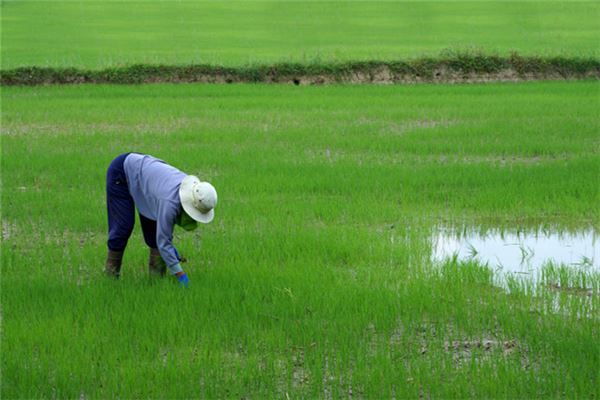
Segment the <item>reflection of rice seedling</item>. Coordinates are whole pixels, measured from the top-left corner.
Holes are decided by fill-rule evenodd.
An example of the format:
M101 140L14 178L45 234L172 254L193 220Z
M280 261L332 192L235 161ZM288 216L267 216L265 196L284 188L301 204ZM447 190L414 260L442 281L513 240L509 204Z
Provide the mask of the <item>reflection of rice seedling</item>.
M522 265L527 257L527 251L523 245L521 243L519 246L519 249L521 253L521 263Z
M592 257L588 257L584 255L582 255L579 263L576 264L583 267L593 267L594 263L594 259Z
M469 255L470 258L475 258L477 257L478 253L477 249L470 243L467 243Z
M504 271L505 267L502 262L498 256L495 256L497 263L497 268Z
M526 246L523 244L519 244L519 248L521 255L521 259L520 263L523 264L528 264L531 259L534 255L534 251L530 246Z

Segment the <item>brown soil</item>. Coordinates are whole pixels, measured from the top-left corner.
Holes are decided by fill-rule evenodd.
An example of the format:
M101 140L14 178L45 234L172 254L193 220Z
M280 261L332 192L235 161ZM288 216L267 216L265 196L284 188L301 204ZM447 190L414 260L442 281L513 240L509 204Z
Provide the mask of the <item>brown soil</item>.
M560 73L556 71L536 72L527 72L519 71L513 67L508 67L497 72L467 72L442 65L433 70L431 74L424 75L416 71L412 72L394 72L389 66L380 65L369 69L354 70L343 73L300 73L280 72L273 70L259 77L248 78L247 76L231 71L214 70L205 72L200 71L189 74L175 72L170 75L147 75L134 83L202 83L223 84L253 82L301 85L323 85L336 83L349 84L406 84L429 83L472 83L495 82L510 82L544 80L600 79L600 69L592 68L585 72L571 71ZM123 81L116 82L107 81L103 78L86 78L83 73L77 71L70 75L35 77L22 76L14 80L3 76L1 85L32 85L98 83L132 83L125 76Z
M435 70L432 77L426 77L415 74L394 74L386 65L371 71L361 71L339 76L320 75L304 75L292 77L279 77L271 76L269 83L285 83L305 85L319 85L337 83L364 84L405 84L428 83L473 83L496 82L510 82L546 80L600 79L600 73L592 71L580 76L565 77L557 73L535 73L519 74L515 69L507 69L494 73L465 73L445 68ZM213 81L222 81L222 79L216 79Z

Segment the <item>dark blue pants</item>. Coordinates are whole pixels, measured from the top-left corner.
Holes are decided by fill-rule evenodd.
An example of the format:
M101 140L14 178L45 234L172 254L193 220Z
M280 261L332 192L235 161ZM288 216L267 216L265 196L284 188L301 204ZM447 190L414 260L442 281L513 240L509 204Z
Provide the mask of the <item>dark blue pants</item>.
M108 248L113 251L123 251L126 247L129 238L133 230L135 222L135 206L134 201L129 192L124 167L125 158L131 153L126 153L120 155L114 159L108 167L106 181L106 189L108 220ZM139 214L141 224L144 238L147 245L152 248L157 248L156 237L156 222Z

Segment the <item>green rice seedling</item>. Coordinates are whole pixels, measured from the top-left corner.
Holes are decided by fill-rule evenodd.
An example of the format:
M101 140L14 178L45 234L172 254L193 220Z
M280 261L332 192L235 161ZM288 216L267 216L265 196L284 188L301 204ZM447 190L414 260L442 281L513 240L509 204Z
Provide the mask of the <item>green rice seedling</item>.
M512 84L368 87L364 86L176 85L34 87L2 89L2 210L1 277L2 331L1 338L2 398L75 397L95 398L130 397L203 398L244 397L520 397L598 397L598 274L548 268L541 279L497 287L497 272L474 261L449 260L433 266L431 235L439 226L524 227L546 226L550 229L598 229L597 81ZM106 243L105 170L112 157L127 150L151 153L190 173L211 179L220 194L216 220L193 234L175 230L175 243L189 262L190 289L183 292L172 280L152 281L146 274L146 250L138 224L129 242L120 282L107 281L102 274ZM558 292L543 285L552 282L590 286L595 290L591 297Z
M597 23L600 8L596 2L562 2L544 1L511 3L510 8L502 1L470 2L466 1L438 2L319 2L234 1L228 3L184 1L175 2L133 1L57 1L47 2L2 1L2 69L24 66L49 66L98 68L136 64L157 65L205 64L231 66L284 62L320 65L332 61L358 61L391 60L437 55L441 52L480 50L494 54L509 55L516 50L521 54L539 56L599 56L600 30Z

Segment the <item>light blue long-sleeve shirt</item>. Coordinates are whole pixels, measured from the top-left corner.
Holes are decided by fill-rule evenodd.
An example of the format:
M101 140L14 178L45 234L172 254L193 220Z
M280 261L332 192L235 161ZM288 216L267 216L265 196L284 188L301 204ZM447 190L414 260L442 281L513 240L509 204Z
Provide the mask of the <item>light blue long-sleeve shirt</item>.
M124 160L124 169L130 193L140 214L157 222L156 240L160 254L172 274L182 271L177 251L172 243L174 226L177 218L182 209L179 194L179 187L186 174L158 159L148 155L132 153Z

